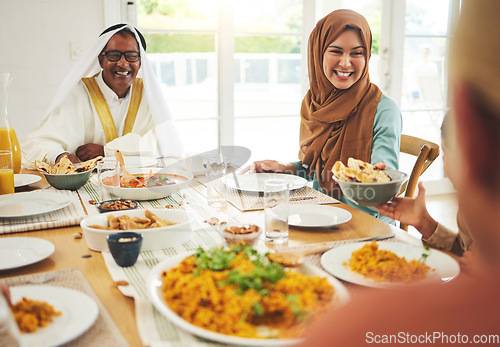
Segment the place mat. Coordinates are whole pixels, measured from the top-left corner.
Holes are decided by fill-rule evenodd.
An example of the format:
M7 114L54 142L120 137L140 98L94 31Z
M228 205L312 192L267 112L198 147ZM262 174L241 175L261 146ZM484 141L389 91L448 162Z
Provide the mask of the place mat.
M61 190L57 190L53 188L46 188L71 197L71 203L66 207L50 213L28 217L22 217L9 219L5 218L0 218L0 234L6 234L18 232L33 231L43 229L76 225L79 225L80 222L86 215L76 191Z
M79 337L64 345L65 346L83 347L96 345L121 346L128 346L127 342L94 292L89 283L79 269L69 269L65 270L53 271L54 277L44 283L38 284L32 284L27 281L45 276L52 273L51 272L41 273L31 275L3 278L0 282L11 287L17 286L42 285L46 285L64 287L77 290L86 294L94 300L99 308L99 315L92 327Z
M239 210L243 212L247 211L264 210L263 197L263 193L259 192L248 192L228 187L219 182L216 183L216 188L226 199L229 202ZM336 204L340 202L332 197L314 189L308 186L302 188L290 191L290 204ZM206 185L206 180L199 178L198 181L204 185Z
M189 187L164 198L153 200L138 201L138 209L151 209L164 208L187 209L191 208L195 210L196 214L206 219L219 216L222 218L220 211L215 210L206 204L206 199ZM88 215L96 215L100 214L98 207L93 203L99 201L99 195L98 188L89 181L83 187L78 190L82 203Z

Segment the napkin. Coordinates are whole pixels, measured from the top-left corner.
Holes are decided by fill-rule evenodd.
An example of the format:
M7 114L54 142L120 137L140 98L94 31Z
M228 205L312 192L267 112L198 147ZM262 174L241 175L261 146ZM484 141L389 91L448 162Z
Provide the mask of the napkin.
M105 155L113 157L116 150L119 150L125 155L157 156L158 152L156 149L157 147L157 142L153 130L149 130L146 134L142 136L136 133L129 133L123 136L117 138L109 142L105 146Z

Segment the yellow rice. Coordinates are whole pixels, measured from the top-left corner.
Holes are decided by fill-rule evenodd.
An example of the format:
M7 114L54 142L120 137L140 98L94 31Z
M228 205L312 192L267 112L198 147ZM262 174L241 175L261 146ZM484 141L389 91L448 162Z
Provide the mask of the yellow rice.
M319 313L328 309L333 297L334 289L325 278L315 277L309 277L294 271L286 270L286 276L273 284L267 283L264 288L271 290L269 294L263 296L253 289L249 289L240 294L235 293L239 287L235 284L218 285L227 278L229 272L236 268L250 272L254 267L251 261L239 253L231 263L231 269L220 271L204 270L197 276L192 275L196 268L196 258L191 256L182 261L178 266L162 273L164 299L172 310L185 320L199 327L223 334L251 338L295 338L302 335L306 324L311 322L313 314L316 319ZM306 319L296 317L287 298L290 295L298 296L295 305L308 313ZM264 314L260 317L256 315L251 306L258 301L263 309ZM266 327L263 335L262 326Z
M353 252L348 264L351 270L377 282L400 282L407 283L419 281L425 277L431 268L422 262L415 260L407 261L404 257L400 258L393 252L386 250L379 250L376 241L365 245L360 249Z

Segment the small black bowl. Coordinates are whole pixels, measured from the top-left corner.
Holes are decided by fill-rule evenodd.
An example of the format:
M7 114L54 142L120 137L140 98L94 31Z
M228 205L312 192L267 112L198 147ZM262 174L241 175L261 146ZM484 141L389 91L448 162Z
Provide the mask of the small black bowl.
M134 265L137 260L139 254L141 249L142 243L142 235L138 233L130 232L119 232L107 236L107 240L110 251L114 259L119 266L124 267L128 267Z
M100 213L114 212L126 210L132 210L137 208L139 203L137 201L128 199L112 199L114 200L109 200L103 201L101 202L96 205ZM110 206L107 204L115 204L118 202L124 203L122 205L127 203L131 205L131 207L125 208L114 209ZM105 208L108 206L110 208Z

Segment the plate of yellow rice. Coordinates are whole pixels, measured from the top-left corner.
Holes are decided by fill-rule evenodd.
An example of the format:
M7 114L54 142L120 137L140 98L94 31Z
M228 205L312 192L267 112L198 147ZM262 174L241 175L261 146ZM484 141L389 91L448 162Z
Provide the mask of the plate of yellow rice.
M397 242L378 242L372 241L347 244L332 249L324 253L321 259L321 264L326 271L338 278L349 282L365 286L382 288L398 285L420 283L432 281L448 282L457 276L460 271L458 263L450 256L442 252L426 247L413 245Z
M321 318L332 306L341 305L349 299L349 294L341 283L324 271L312 265L304 264L299 268L291 270L270 262L264 254L259 253L248 245L229 248L215 247L207 250L199 248L194 252L182 254L162 261L151 270L147 282L150 298L154 306L176 326L199 337L222 343L244 346L283 346L299 342L306 328L314 321Z

